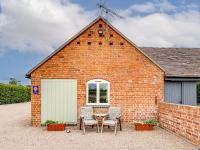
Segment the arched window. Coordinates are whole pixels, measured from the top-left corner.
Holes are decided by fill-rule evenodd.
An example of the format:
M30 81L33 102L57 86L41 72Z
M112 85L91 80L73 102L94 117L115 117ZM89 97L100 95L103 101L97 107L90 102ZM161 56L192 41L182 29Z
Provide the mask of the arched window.
M95 80L91 80L87 82L87 104L90 105L107 105L109 104L110 92L110 83L108 81L100 79L93 79Z

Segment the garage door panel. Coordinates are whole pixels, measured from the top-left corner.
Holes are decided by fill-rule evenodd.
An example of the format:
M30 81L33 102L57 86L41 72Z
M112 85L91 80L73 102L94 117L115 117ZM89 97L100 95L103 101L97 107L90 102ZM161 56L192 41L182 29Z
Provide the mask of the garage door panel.
M77 106L77 101L73 101L67 100L66 102L67 110L69 110L68 113L69 111L69 116L68 116L72 122L75 122L77 120L77 112L76 114L77 110L77 107L74 106ZM76 90L77 92L76 88L77 90L77 85L75 80L71 81L67 86L67 89L70 89L66 91L68 92L67 93L66 95L66 99L77 99L76 94L77 96ZM72 93L76 93L72 95L69 94ZM74 120L75 118L76 120Z
M165 101L167 102L179 104L181 103L181 82L171 82L165 81L165 86L164 91Z
M68 123L76 123L77 121L77 82L76 80L64 79L42 79L41 82L41 110L42 108L41 115L42 123L43 123L47 120L51 120L62 121Z

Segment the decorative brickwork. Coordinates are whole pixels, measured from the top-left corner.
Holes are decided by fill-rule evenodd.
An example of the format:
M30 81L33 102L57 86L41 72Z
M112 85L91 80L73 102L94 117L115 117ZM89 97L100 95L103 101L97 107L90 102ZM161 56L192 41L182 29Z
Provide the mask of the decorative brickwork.
M51 79L77 79L78 83L77 90L77 98L78 110L77 115L79 116L80 106L84 106L86 103L86 81L93 79L104 79L110 82L110 105L114 106L118 106L122 108L122 121L131 123L136 120L151 118L157 118L158 114L157 109L157 102L163 101L164 85L164 72L134 46L127 41L111 28L100 18L96 23L67 45L63 49L57 53L46 62L44 63L37 69L31 73L31 81L32 85L39 85L40 90L40 80L46 78ZM32 114L31 121L33 126L37 126L40 125L41 107L41 95L32 95ZM98 32L99 24L102 24L102 28L104 29L104 36L99 36ZM87 35L91 33L91 37ZM113 44L109 45L111 41ZM110 36L111 33L114 36Z
M194 106L182 105L167 103L160 103L159 106L159 120L160 126L168 130L175 132L175 133L184 137L191 141L191 142L200 146L200 107Z

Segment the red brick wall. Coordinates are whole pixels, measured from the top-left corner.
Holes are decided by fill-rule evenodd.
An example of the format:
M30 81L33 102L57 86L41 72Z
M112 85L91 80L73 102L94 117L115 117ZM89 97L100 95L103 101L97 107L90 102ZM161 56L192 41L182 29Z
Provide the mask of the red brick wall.
M200 146L200 107L194 106L183 105L167 103L160 103L159 106L159 120L160 126L164 128L174 132L190 140L192 143L197 144Z
M99 37L98 30L99 23L102 23L104 28L107 27L102 20L100 20L87 30L80 36L74 40L46 62L39 68L32 73L31 76L32 85L40 85L40 80L43 78L55 78L78 79L78 94L77 98L78 104L78 109L86 104L86 81L93 79L104 79L110 82L110 105L115 106L120 106L122 109L122 119L126 122L132 122L135 120L150 118L157 118L157 106L155 103L155 96L159 102L163 100L164 78L164 72L153 63L139 51L113 30L110 28L106 32L104 37ZM40 99L40 95L32 95L32 125L36 126L40 124L41 104ZM113 41L113 46L108 44ZM122 41L125 45L119 45ZM87 34L92 33L90 38ZM113 33L113 37L109 36ZM80 41L80 45L76 44ZM91 45L87 44L91 41ZM102 45L98 44L102 41Z

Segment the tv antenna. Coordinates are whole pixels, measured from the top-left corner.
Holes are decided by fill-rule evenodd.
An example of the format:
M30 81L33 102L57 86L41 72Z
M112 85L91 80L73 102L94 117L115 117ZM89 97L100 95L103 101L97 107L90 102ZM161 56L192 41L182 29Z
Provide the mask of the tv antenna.
M100 1L101 2L97 3L97 7L100 9L100 13L102 16L104 12L106 15L109 15L113 17L115 16L116 17L121 19L124 18L111 9L107 7L106 8L105 1L100 0Z

